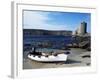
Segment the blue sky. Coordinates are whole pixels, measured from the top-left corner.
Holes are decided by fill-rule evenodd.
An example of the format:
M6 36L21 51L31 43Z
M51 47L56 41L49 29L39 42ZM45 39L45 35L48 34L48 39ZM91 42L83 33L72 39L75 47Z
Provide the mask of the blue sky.
M26 29L38 29L53 30L70 30L74 31L80 26L81 22L85 21L86 23L87 21L87 31L90 32L90 30L91 24L90 26L91 20L91 14L89 13L83 13L69 12L58 12L44 11L24 11L23 18L23 28Z

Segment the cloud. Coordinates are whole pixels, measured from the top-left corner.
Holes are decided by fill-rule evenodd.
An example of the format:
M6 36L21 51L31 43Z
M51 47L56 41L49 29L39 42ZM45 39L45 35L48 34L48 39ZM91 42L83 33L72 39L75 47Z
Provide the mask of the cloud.
M63 24L60 25L59 23L58 25L56 21L55 20L56 24L49 23L49 21L54 21L52 20L53 18L49 15L52 13L48 12L43 12L29 11L24 11L24 16L23 14L24 20L24 28L27 29L41 29L54 30L63 30L67 29L67 26L65 25L61 25Z

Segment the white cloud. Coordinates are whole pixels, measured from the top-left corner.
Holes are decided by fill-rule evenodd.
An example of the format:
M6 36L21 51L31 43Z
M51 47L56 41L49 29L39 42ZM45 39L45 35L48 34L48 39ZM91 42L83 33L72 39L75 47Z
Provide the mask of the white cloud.
M25 28L30 29L42 29L55 30L64 30L65 27L67 30L67 26L63 25L54 24L50 24L46 21L52 20L52 19L49 15L51 14L48 12L41 12L29 11L25 11L24 14L24 28L27 29Z

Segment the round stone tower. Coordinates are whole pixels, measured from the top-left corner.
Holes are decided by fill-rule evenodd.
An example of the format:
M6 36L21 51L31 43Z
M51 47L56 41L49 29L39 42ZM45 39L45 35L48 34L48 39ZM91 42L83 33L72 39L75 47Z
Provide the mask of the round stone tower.
M87 23L86 22L82 22L81 25L78 30L78 34L81 35L85 35L83 34L87 33Z

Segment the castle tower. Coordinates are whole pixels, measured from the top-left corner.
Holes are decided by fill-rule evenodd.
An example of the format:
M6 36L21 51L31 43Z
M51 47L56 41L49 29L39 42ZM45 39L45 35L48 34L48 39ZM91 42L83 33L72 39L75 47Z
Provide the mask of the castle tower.
M82 22L81 25L78 30L78 34L81 35L85 35L83 34L87 33L87 23L86 22Z

